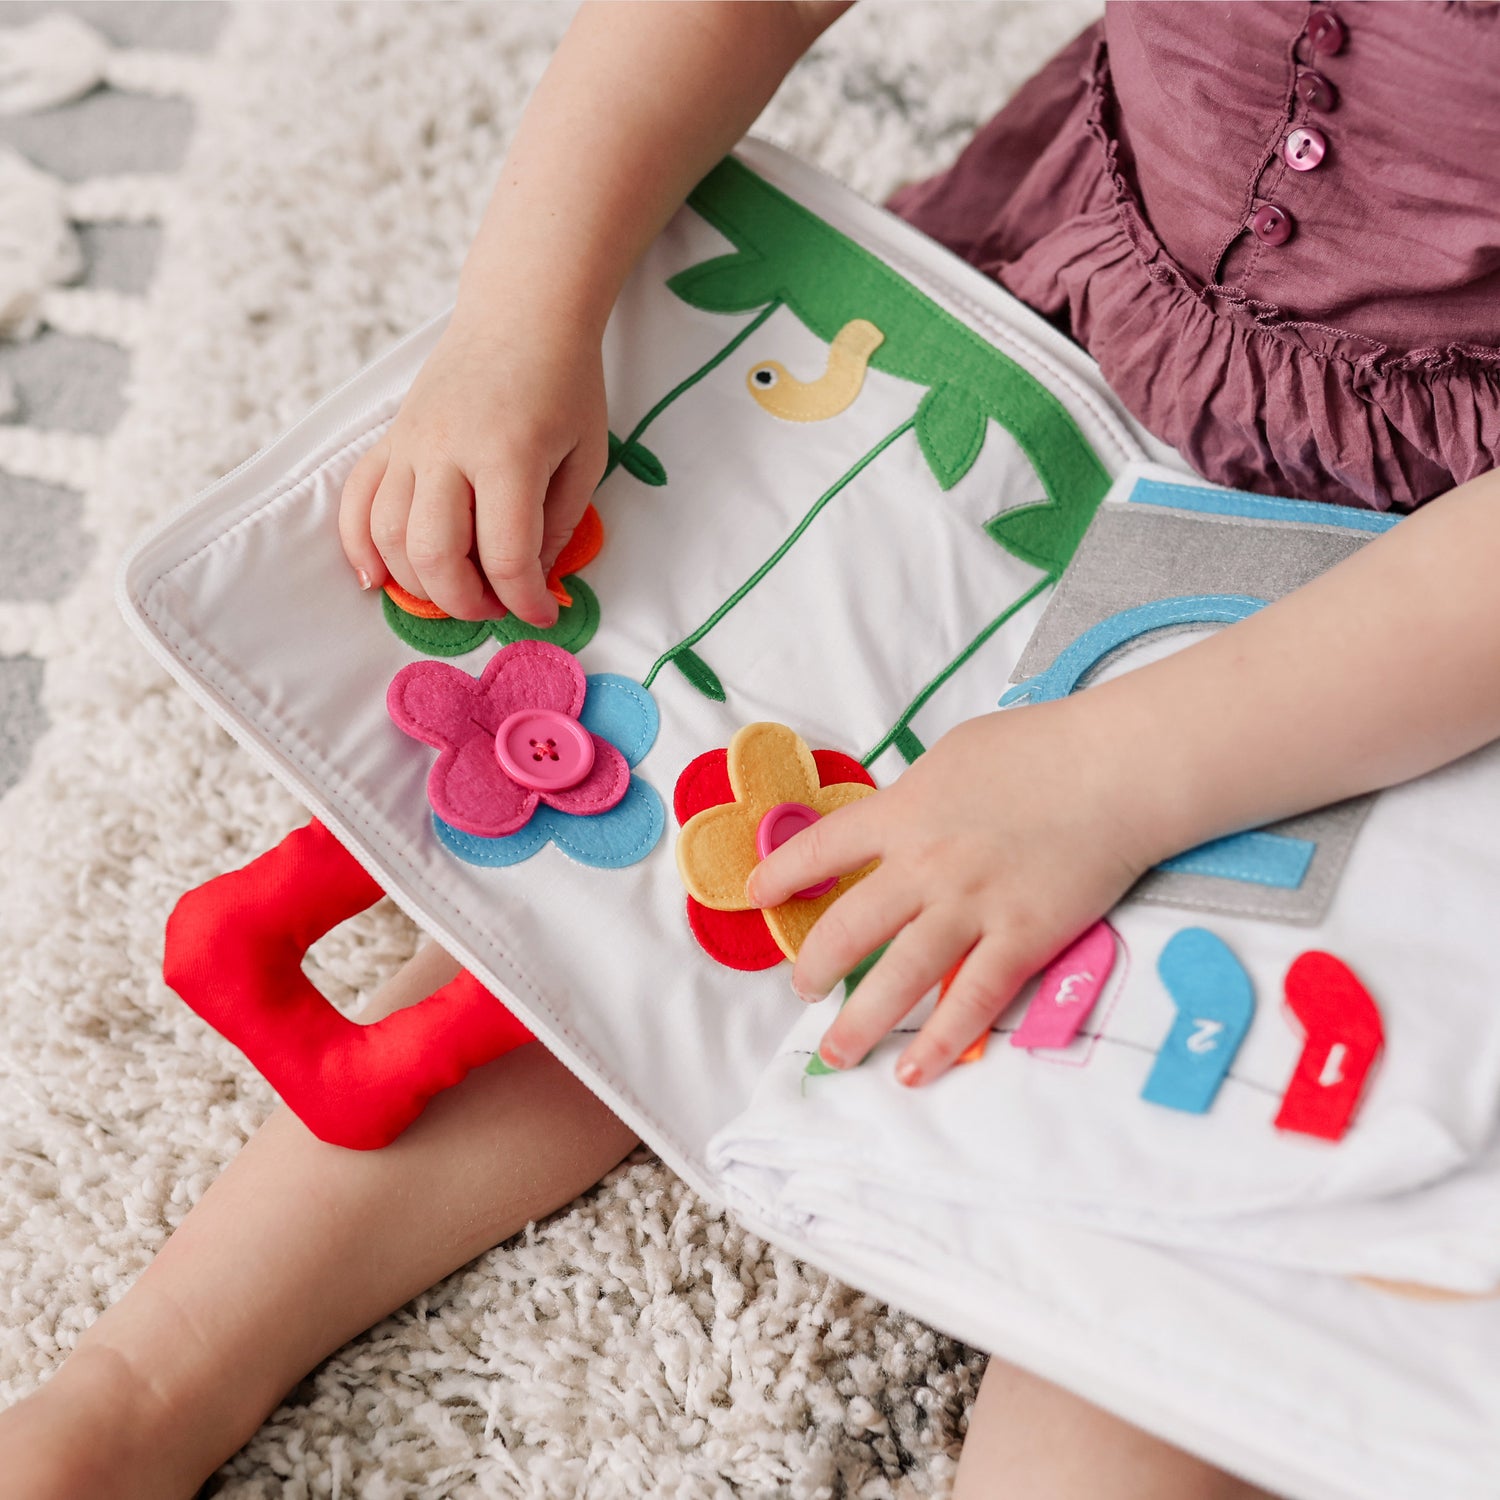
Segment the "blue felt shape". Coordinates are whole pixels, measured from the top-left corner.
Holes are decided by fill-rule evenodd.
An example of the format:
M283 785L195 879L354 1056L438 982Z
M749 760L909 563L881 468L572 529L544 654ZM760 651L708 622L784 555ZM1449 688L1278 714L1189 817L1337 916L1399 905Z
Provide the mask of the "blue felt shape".
M442 844L465 862L484 867L506 867L524 862L551 841L574 861L596 868L622 868L641 861L659 842L665 828L665 810L659 794L634 774L620 803L603 813L588 815L565 814L542 803L521 830L502 838L485 838L466 833L434 815L434 828ZM651 748L659 730L659 713L651 694L633 680L617 674L588 675L585 702L578 719L586 729L615 745L633 768Z
M1314 841L1258 830L1229 836L1208 842L1161 862L1156 868L1160 870L1222 878L1284 889L1298 889L1305 878L1317 846Z
M512 866L529 858L550 841L577 863L604 869L623 868L641 861L658 843L665 828L665 810L659 794L647 783L634 775L620 803L603 813L586 816L563 814L543 804L518 833L502 838L482 838L461 831L434 815L433 823L441 843L467 863L490 867Z
M1158 960L1158 972L1179 1012L1141 1093L1146 1101L1184 1112L1200 1114L1208 1111L1254 1018L1255 1002L1251 978L1227 945L1210 931L1197 927L1180 930L1169 940Z
M1123 610L1091 627L1064 649L1048 668L1009 689L999 701L999 706L1056 701L1065 698L1075 690L1084 676L1114 653L1150 632L1176 626L1237 622L1264 608L1267 601L1245 595L1191 595L1155 601Z
M1227 491L1189 484L1143 478L1136 481L1126 498L1130 501L1162 507L1250 519L1329 525L1372 533L1383 533L1398 523L1399 516L1356 507L1264 496L1240 491Z
M578 720L586 729L615 745L633 768L648 753L656 738L659 728L659 712L651 694L636 682L619 674L590 674L586 679L586 698Z

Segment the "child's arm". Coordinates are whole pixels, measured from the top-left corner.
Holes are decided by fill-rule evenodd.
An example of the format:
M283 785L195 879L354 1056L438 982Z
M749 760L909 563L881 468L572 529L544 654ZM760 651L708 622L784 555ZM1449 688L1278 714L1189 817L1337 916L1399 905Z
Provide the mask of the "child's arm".
M356 468L344 490L339 524L345 552L363 587L394 581L459 618L482 618L502 604L536 625L550 626L558 613L544 578L585 509L605 466L608 440L599 342L610 310L634 263L696 183L741 137L797 58L850 2L603 4L582 7L526 109L462 276L453 320L406 398L391 431Z
M949 733L892 787L824 818L763 861L751 879L752 897L765 906L878 858L882 866L831 908L802 946L793 981L804 997L820 998L865 954L894 939L826 1035L827 1060L855 1063L960 959L962 974L897 1065L904 1082L921 1083L941 1072L1006 1006L1022 984L1159 860L1206 840L1415 777L1500 736L1500 597L1493 560L1500 556L1500 470L1441 497L1310 584L1213 637L1071 699L984 716Z

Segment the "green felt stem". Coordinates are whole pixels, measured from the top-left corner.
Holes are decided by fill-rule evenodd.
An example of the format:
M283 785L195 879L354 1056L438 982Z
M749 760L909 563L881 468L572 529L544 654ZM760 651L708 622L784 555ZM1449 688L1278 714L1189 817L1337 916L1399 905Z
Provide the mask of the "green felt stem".
M614 469L619 466L625 453L638 445L637 441L652 423L680 397L703 379L728 358L773 315L781 303L773 299L753 320L735 334L722 348L660 399L640 420L624 439L611 444L611 451L603 478L607 479ZM647 483L665 483L665 473L663 469L661 481L650 479Z
M940 688L1010 619L1056 580L1052 575L1045 575L983 628L938 674L927 683L907 707L886 735L862 758L861 763L867 768L888 748L894 744L910 765L925 749L920 739L910 728L911 721Z
M1109 475L1067 408L1041 381L862 247L730 157L716 166L691 194L688 204L735 245L735 251L688 268L669 279L669 288L693 306L728 315L768 304L787 306L816 336L828 343L853 319L871 320L885 337L869 358L872 367L927 389L915 416L918 441L931 472L945 491L962 479L981 453L989 420L1009 430L1034 467L1047 494L1046 503L1003 514L986 529L996 543L1047 572L1060 575L1109 485Z
M739 603L756 587L788 552L827 504L883 452L915 425L915 417L909 417L881 439L824 491L773 553L700 626L658 658L644 678L643 685L648 689L664 665L697 644Z

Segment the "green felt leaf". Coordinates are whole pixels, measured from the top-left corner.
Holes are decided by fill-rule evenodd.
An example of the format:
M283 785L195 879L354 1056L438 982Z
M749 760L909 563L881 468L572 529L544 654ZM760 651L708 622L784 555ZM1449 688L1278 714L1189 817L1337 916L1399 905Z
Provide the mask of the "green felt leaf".
M717 702L724 702L726 698L725 689L715 672L691 649L685 647L673 653L671 659L692 685L708 698Z
M519 640L540 640L549 642L576 654L594 637L600 621L600 609L597 597L587 583L578 575L569 575L562 580L573 599L573 604L560 609L558 621L551 627L544 629L530 625L511 614L498 620L487 622L489 631L500 641L507 644Z
M925 751L926 747L908 724L900 728L893 737L892 743L908 764L914 763Z
M759 254L752 252L737 252L693 266L669 278L667 287L690 305L706 311L721 313L741 312L762 306L776 298L778 275L776 268Z
M918 407L916 417L917 437L930 468L942 489L948 490L966 475L982 450L988 418L976 395L965 386L947 382L931 388Z
M441 656L458 656L473 650L490 638L489 621L474 622L455 619L428 619L408 614L387 594L382 593L383 610L389 627L406 643L426 655Z
M996 542L1025 559L1067 560L1109 485L1109 473L1067 409L1040 380L869 252L730 157L715 167L693 192L688 203L736 247L737 254L718 257L674 275L668 285L693 305L724 312L737 312L779 300L818 337L829 343L851 319L865 318L880 328L885 338L869 359L872 367L927 388L918 427L922 452L938 483L946 489L968 471L984 442L980 416L1009 430L1038 473L1050 503L986 529Z
M660 460L638 440L620 445L618 459L620 466L642 483L655 487L664 486L667 482L667 474Z

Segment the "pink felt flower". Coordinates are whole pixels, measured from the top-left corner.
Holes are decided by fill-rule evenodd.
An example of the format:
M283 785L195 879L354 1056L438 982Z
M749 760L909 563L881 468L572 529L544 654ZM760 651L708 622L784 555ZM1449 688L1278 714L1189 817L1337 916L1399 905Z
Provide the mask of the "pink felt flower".
M440 819L481 839L505 837L523 828L542 803L566 814L587 816L605 812L623 800L631 778L626 757L608 741L583 729L578 720L588 690L584 673L571 653L544 641L522 640L503 647L476 678L449 663L426 661L408 665L392 680L386 699L391 718L403 732L441 751L428 779L428 798Z

